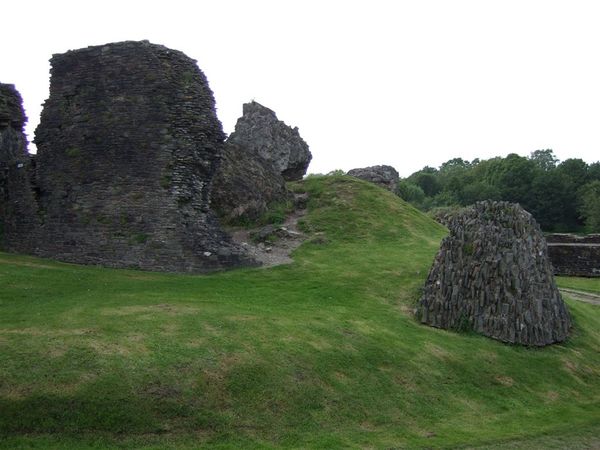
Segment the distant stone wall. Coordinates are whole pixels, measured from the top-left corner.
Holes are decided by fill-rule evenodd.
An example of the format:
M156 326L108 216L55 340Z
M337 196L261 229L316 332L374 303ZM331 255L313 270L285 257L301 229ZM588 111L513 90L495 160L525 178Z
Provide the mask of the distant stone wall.
M579 236L567 234L551 234L546 237L548 244L548 252L555 274L560 275L590 277L600 277L600 235Z
M470 329L489 337L510 343L541 346L566 340L570 327L570 316L555 284L548 257L546 242L539 227L531 215L514 203L485 201L461 210L451 218L447 225L451 233L443 241L427 279L417 312L422 322L435 327L450 329Z
M22 100L20 95L13 85L0 83L0 249L16 252L29 253L35 251L39 223L37 215L37 207L31 182L33 174L31 159L27 152L27 141L24 131L24 126L27 120L22 105Z
M194 61L180 52L144 41L118 43L91 47L56 55L52 58L50 96L44 105L40 123L35 134L37 149L37 185L42 223L36 254L68 261L154 270L200 272L253 263L221 230L210 208L211 182L221 156L224 134L215 113L214 99L205 77Z

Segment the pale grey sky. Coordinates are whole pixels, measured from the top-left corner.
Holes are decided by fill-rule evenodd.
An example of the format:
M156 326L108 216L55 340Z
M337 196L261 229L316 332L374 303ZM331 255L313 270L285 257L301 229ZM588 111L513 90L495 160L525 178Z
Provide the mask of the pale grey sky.
M486 158L514 153L526 155L537 149L552 148L561 160L578 157L592 163L600 158L600 2L589 0L470 0L358 1L314 0L125 1L17 1L2 5L0 82L15 84L23 96L30 122L27 129L30 139L39 120L40 104L48 97L49 59L53 53L116 41L145 39L180 50L197 60L215 94L219 116L227 133L232 131L244 103L253 99L276 111L280 119L298 128L313 152L312 173L389 163L404 177L426 165L436 166L453 157Z

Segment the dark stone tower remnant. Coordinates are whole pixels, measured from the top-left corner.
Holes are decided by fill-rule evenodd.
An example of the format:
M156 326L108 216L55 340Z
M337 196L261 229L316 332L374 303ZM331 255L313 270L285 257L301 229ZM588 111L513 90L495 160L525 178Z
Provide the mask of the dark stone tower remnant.
M143 41L116 43L86 48L52 56L51 90L34 137L38 148L37 169L40 210L43 221L39 254L67 261L154 270L199 272L252 263L222 232L209 208L211 182L221 154L224 137L221 124L216 116L214 99L205 77L194 61L178 51Z
M228 139L228 143L237 145L271 162L287 181L293 181L302 179L312 158L308 145L300 136L297 128L291 128L277 118L276 114L270 109L256 102L252 101L243 105L243 116L238 119L234 131Z
M0 249L25 253L34 251L38 223L37 208L31 183L32 169L31 158L27 151L27 141L24 131L24 126L27 120L22 105L22 98L13 84L0 84Z
M444 239L428 276L417 311L423 323L436 327L447 329L469 328L486 336L506 342L535 346L541 346L563 341L567 338L571 323L568 311L555 284L551 265L548 258L547 245L539 227L531 215L516 204L486 201L478 203L453 216L448 224L450 235Z

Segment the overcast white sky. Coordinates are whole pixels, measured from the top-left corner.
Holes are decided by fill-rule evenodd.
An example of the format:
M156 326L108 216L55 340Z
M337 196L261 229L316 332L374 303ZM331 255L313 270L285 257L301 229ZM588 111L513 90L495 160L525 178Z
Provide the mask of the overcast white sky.
M581 158L589 162L600 160L600 1L496 0L333 1L323 0L115 1L20 0L2 3L0 82L15 84L21 93L30 122L27 129L30 140L38 121L42 102L48 97L49 59L53 53L116 41L145 39L177 49L195 59L208 78L225 131L230 133L242 111L242 104L253 99L274 110L288 125L298 126L314 157L308 172L315 173L380 164L393 165L404 177L426 165L436 166L451 158L487 158L515 152L525 156L537 149L552 148L560 159Z

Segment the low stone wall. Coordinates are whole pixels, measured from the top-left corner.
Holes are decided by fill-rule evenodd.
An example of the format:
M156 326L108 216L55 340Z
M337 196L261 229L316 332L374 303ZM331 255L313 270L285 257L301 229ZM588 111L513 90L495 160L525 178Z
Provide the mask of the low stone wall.
M600 277L600 234L584 236L579 236L567 234L551 234L546 237L548 244L548 254L554 270L554 274L559 275L591 277Z

